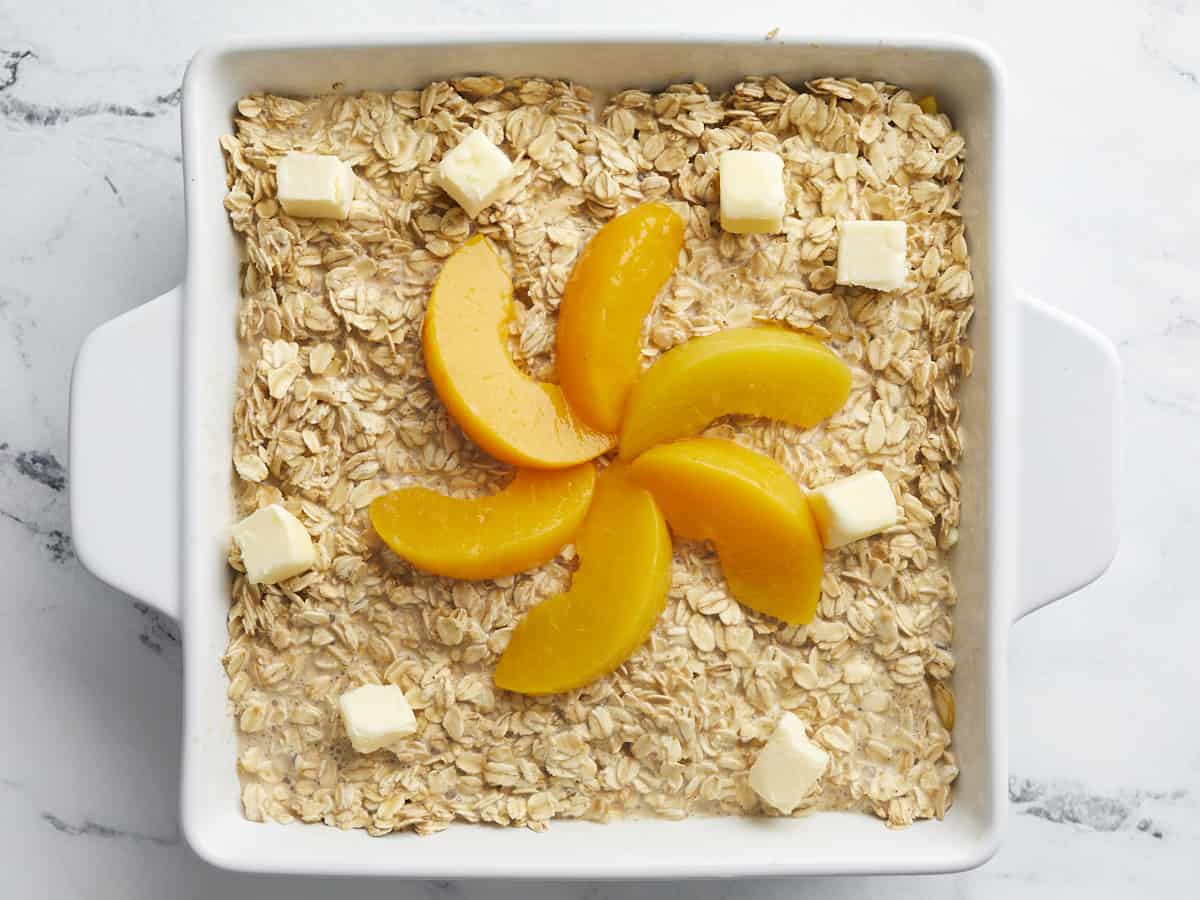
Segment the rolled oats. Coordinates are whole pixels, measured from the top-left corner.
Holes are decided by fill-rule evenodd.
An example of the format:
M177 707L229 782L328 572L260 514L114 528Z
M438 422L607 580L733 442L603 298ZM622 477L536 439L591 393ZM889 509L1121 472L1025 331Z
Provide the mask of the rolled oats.
M559 81L476 76L407 91L295 99L263 94L239 101L234 133L221 141L229 176L225 207L246 251L237 327L245 352L235 405L233 473L239 514L279 501L300 516L318 547L316 569L278 585L247 584L236 551L225 668L242 747L238 767L246 818L432 834L456 820L543 829L554 816L609 820L626 815L767 814L747 784L747 770L783 709L796 711L831 755L829 773L797 814L823 809L867 810L896 827L946 813L959 767L949 741L954 718L951 612L956 598L945 555L958 539L960 434L956 387L973 365L966 339L974 288L958 199L964 144L947 117L924 115L909 92L887 84L823 77L798 92L777 78L747 78L723 96L698 83L672 85L658 95L631 89L610 98L597 118L587 88ZM464 497L502 486L506 470L465 439L437 400L423 370L419 336L426 297L445 257L473 230L490 236L510 267L521 312L510 336L517 363L539 378L553 378L555 311L575 256L591 234L612 216L650 198L670 202L686 220L686 253L646 323L643 362L696 335L751 322L783 323L827 341L855 373L845 408L814 430L740 416L709 429L774 457L803 485L821 484L869 465L886 471L905 517L882 535L828 553L818 617L807 627L787 627L731 601L710 548L678 540L668 605L648 642L612 675L566 695L528 699L494 689L490 672L524 611L569 584L573 549L538 569L493 582L457 582L420 573L385 549L368 525L366 506L384 491L415 483ZM773 150L784 158L788 203L783 235L724 235L717 227L716 156L728 148ZM354 165L361 187L346 222L292 220L274 202L274 163L290 149L335 154ZM904 291L886 295L833 284L839 222L870 217L908 221L910 277ZM479 128L515 159L514 176L503 197L472 225L434 183L436 162L470 128ZM337 695L361 683L397 683L417 713L420 732L388 751L354 754L338 720Z

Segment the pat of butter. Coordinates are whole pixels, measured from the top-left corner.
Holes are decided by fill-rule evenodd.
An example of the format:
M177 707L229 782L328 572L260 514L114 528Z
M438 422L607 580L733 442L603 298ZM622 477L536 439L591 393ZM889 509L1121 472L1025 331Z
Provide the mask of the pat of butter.
M402 738L413 734L418 729L415 716L401 689L394 685L366 684L341 694L339 703L345 729L355 750L360 753L370 753L395 743Z
M272 504L248 516L234 527L232 537L240 550L248 580L255 584L272 584L294 576L312 567L316 560L316 551L310 536L300 521L281 505Z
M807 499L819 529L824 547L831 549L877 533L897 523L897 508L892 490L885 476L879 471L868 470L827 484L810 492Z
M463 209L472 220L485 208L493 203L513 170L513 165L509 158L479 130L471 130L457 146L444 155L438 167L437 182Z
M354 197L356 178L351 167L336 156L295 152L289 152L278 164L276 171L277 199L286 214L297 217L344 219L348 217Z
M764 151L728 150L719 157L720 211L722 229L731 233L775 233L781 231L786 205L782 159L776 154Z
M840 223L836 281L840 285L856 285L883 291L891 291L903 287L907 274L906 247L906 223L899 221L848 221Z
M785 711L773 733L751 767L749 775L750 785L760 798L783 813L789 814L798 806L824 773L828 764L828 754L808 739L803 722L792 713Z

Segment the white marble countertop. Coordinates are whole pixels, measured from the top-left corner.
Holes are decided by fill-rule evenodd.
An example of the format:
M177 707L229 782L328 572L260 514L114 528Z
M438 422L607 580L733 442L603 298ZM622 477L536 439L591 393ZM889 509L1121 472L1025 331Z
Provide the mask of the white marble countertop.
M1200 715L1197 711L1199 609L1190 577L1200 505L1194 461L1200 430L1200 10L1185 0L1136 0L1076 5L1084 17L1043 0L827 4L825 9L745 0L730 6L699 0L650 13L650 4L617 0L591 6L548 0L454 0L444 3L294 0L76 3L60 0L5 0L0 6L0 340L0 568L6 583L0 598L0 704L6 725L0 744L0 894L6 897L196 898L357 896L580 897L587 895L742 897L1101 898L1194 896L1200 833ZM1014 231L1010 245L1017 283L1102 329L1116 341L1125 368L1126 412L1121 552L1109 573L1094 585L1015 625L1011 643L1011 815L1006 844L994 860L972 873L934 878L606 886L358 883L236 876L208 868L183 847L177 830L180 678L179 637L172 624L96 581L75 561L67 531L66 472L68 382L72 354L89 329L180 282L185 267L177 90L187 60L198 47L236 33L399 31L410 25L513 23L663 22L688 27L889 34L900 30L961 32L990 42L1009 66Z

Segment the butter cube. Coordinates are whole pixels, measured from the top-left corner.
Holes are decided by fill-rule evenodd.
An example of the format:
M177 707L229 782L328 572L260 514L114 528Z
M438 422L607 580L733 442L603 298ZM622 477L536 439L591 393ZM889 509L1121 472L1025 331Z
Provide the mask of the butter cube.
M897 508L892 490L885 476L879 471L867 470L822 486L809 493L808 499L825 548L830 549L843 546L851 542L877 533L895 524L898 520Z
M881 291L891 291L903 287L907 274L906 247L906 223L899 221L848 221L840 224L836 282L842 285L857 285Z
M232 537L240 551L248 579L252 584L273 584L298 574L312 567L316 560L316 551L310 536L300 521L281 505L272 504L248 516L234 527Z
M437 182L463 209L474 220L483 209L492 204L512 172L513 165L509 158L479 130L471 130L462 141L442 158L437 173Z
M354 197L356 178L351 166L335 156L294 152L290 152L277 164L276 175L278 201L288 215L297 217L347 219Z
M807 739L804 723L792 713L785 711L773 733L751 767L749 775L749 784L760 798L783 813L790 814L800 803L818 781L828 765L828 753Z
M370 753L393 744L402 738L413 734L418 729L415 716L401 689L394 685L366 684L341 694L339 702L344 725L353 747L358 753Z
M730 150L722 153L719 159L720 205L721 226L726 232L743 234L756 233L775 233L781 231L786 205L782 160L777 154L763 151Z

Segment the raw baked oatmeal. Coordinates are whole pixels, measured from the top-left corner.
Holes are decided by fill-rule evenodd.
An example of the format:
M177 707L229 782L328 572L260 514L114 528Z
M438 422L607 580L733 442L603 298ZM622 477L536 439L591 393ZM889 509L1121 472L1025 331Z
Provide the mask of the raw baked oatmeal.
M945 115L925 113L909 92L884 83L822 77L797 90L775 77L749 77L722 95L698 83L620 92L593 113L593 94L583 85L532 78L471 77L408 91L299 99L255 94L238 102L235 133L223 139L229 189L225 204L245 251L238 329L244 348L233 427L236 502L240 516L277 502L298 516L317 546L313 570L273 585L249 584L236 548L225 668L240 741L238 764L246 817L430 834L457 820L544 829L552 818L775 814L749 787L746 773L784 710L799 714L830 761L819 786L793 814L827 809L868 811L896 827L947 812L958 770L953 750L952 613L957 599L946 557L958 538L961 440L956 386L971 370L972 279L959 202L965 143ZM882 471L898 494L900 521L880 535L826 553L818 615L808 626L788 626L730 599L715 553L705 544L676 540L668 603L648 641L611 675L570 693L534 698L496 689L491 673L517 622L532 606L569 586L575 559L570 545L540 569L493 581L463 581L424 574L386 549L367 521L370 501L397 486L422 485L462 497L496 491L512 472L480 451L449 418L425 374L420 327L432 284L447 256L472 233L488 235L511 271L518 311L511 333L512 355L527 373L554 382L556 309L573 262L590 235L617 214L651 199L669 202L686 222L684 253L643 327L644 364L692 337L755 322L777 322L825 341L853 371L850 400L822 425L809 429L748 417L726 417L707 430L778 460L801 486L812 489L867 465ZM736 235L718 227L717 156L737 148L774 151L784 159L788 212L780 235ZM834 285L839 222L873 218L907 222L909 278L904 289L888 293ZM275 164L291 150L334 154L353 166L359 186L347 220L290 219L276 203ZM470 128L478 128L514 160L515 172L499 200L472 221L433 181L438 161ZM339 694L364 682L398 685L417 714L418 732L392 751L353 752L339 716Z

